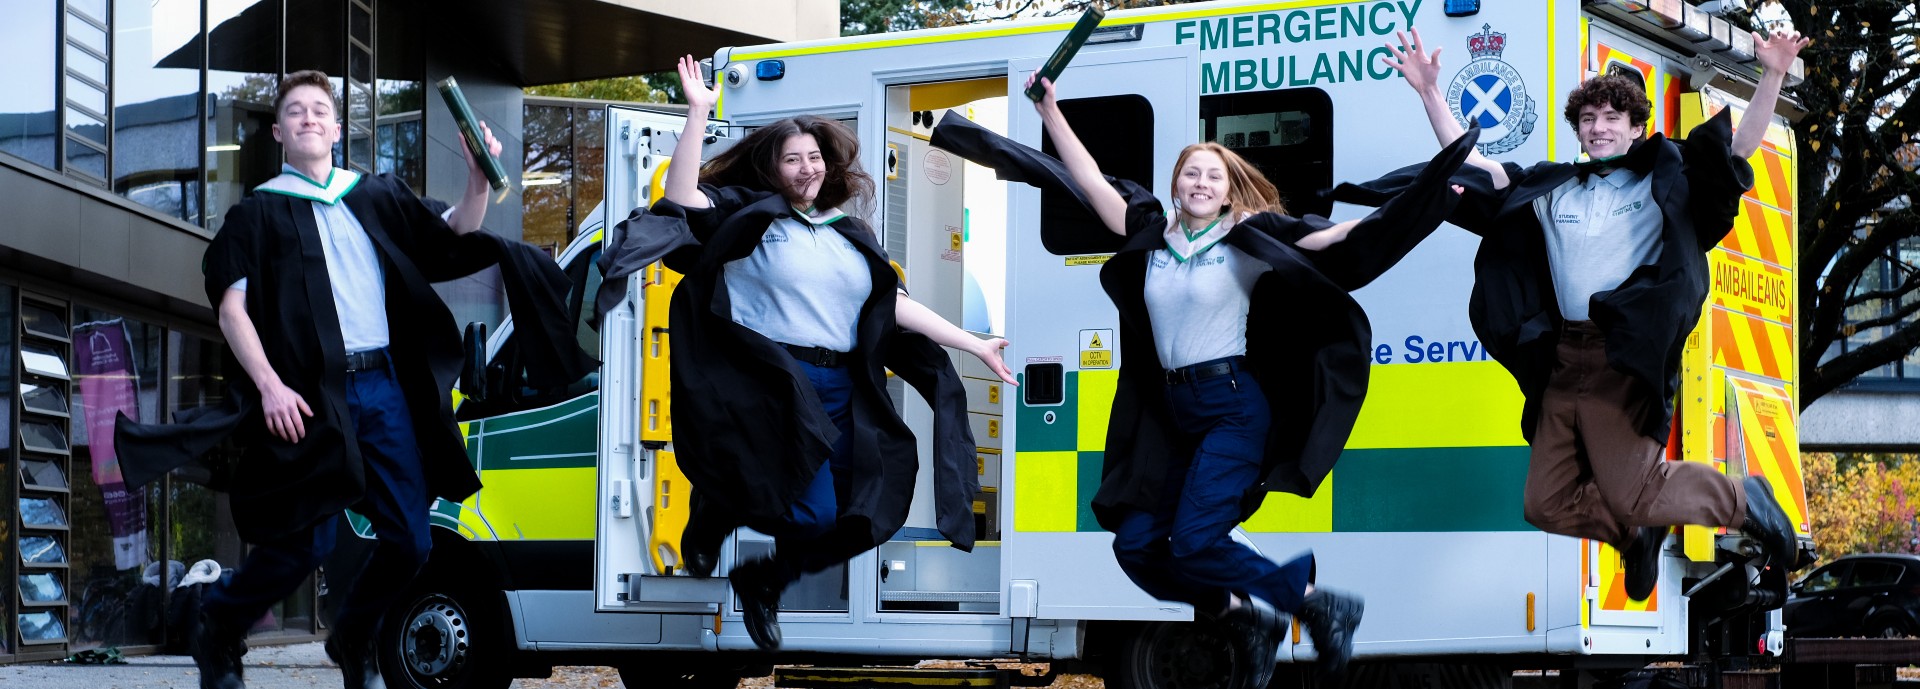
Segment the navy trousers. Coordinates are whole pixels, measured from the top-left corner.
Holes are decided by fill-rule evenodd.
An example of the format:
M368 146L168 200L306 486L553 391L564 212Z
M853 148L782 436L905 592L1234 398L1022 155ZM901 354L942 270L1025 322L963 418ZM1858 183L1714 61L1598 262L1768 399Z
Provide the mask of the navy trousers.
M851 375L846 367L825 367L799 361L822 406L838 433L828 462L822 464L811 482L791 507L782 526L769 534L775 537L774 562L781 577L790 582L803 574L824 570L858 555L863 548L866 529L863 525L840 525L838 519L843 510L842 501L850 497L853 468L849 462L853 433Z
M372 522L378 540L345 596L331 629L337 634L370 635L381 613L402 594L428 559L431 543L428 514L430 501L412 421L392 367L349 373L346 387L348 408L367 472L366 498L355 508ZM277 603L293 593L331 552L336 540L337 518L330 518L271 542L255 544L242 565L226 584L214 587L202 600L202 611L219 629L242 630L249 628Z
M1205 614L1225 608L1228 592L1261 598L1282 612L1298 611L1313 569L1312 554L1304 554L1281 565L1232 540L1230 533L1240 518L1240 504L1245 491L1259 482L1266 440L1271 421L1268 403L1257 381L1241 367L1243 357L1231 357L1232 374L1168 385L1166 392L1178 429L1193 440L1193 450L1186 460L1171 463L1157 510L1133 510L1121 518L1113 546L1120 566L1137 585L1156 598L1188 603ZM1218 362L1204 362L1189 368L1205 367Z

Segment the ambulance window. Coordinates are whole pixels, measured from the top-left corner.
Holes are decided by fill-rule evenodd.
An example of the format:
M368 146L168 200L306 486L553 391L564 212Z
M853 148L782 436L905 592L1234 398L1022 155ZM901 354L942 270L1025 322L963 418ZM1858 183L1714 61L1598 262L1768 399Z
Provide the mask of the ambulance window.
M1637 83L1644 84L1648 76L1641 70L1624 62L1613 60L1606 67L1605 76L1629 76Z
M1323 90L1314 87L1270 91L1211 95L1199 99L1203 138L1222 144L1247 160L1278 188L1289 215L1329 214L1332 202L1319 199L1319 192L1333 185L1333 121L1331 100Z
M1137 94L1070 99L1059 102L1060 109L1103 173L1149 186L1154 178L1153 151L1150 138L1154 125L1154 114L1149 100ZM1123 244L1124 238L1108 230L1072 196L1063 192L1043 190L1041 198L1041 234L1044 247L1056 256L1115 252ZM1043 133L1042 149L1047 155L1058 156L1051 138Z

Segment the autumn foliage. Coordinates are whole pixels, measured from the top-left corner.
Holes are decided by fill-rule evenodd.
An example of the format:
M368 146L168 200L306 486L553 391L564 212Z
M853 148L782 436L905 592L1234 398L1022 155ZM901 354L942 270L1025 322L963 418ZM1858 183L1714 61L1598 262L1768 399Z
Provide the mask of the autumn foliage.
M1808 453L1801 458L1812 520L1812 536L1824 562L1846 554L1877 552L1920 553L1914 541L1920 534L1916 527L1916 508L1920 506L1920 456L1897 454L1850 454Z

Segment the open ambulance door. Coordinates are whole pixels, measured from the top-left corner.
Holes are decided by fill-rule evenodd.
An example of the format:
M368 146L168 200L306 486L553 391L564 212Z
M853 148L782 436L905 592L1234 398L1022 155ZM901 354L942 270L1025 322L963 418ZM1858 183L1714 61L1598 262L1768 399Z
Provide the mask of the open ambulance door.
M601 318L603 403L596 448L598 465L595 546L595 610L602 612L676 612L714 614L725 595L725 578L699 579L673 575L682 569L678 540L687 520L690 486L674 461L669 403L667 305L680 276L656 264L628 278L626 299ZM684 126L684 115L609 105L606 123L605 213L608 230L634 209L650 204L662 194L665 173ZM704 151L709 157L725 149L726 123L714 121L700 135L710 137Z
M1111 548L1112 536L1097 524L1089 507L1100 480L1109 414L1120 362L1117 311L1099 286L1099 269L1123 241L1087 214L1068 207L1076 201L1021 185L1008 185L1007 336L1011 343L1006 362L1023 380L1014 401L1001 476L1001 512L1005 609L1011 618L1169 620L1190 619L1190 609L1157 601L1140 591L1118 568ZM1180 148L1199 139L1200 64L1196 44L1150 48L1083 51L1056 83L1061 110L1107 175L1136 181L1161 195L1167 194ZM1008 137L1054 154L1053 145L1023 91L1025 83L1044 58L1011 60L1008 75Z

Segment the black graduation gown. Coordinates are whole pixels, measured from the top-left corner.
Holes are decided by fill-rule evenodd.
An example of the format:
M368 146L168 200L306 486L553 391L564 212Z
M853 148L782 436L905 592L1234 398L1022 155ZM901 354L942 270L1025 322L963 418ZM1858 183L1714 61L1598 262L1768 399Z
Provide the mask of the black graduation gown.
M273 371L313 409L301 442L289 444L268 432L260 414L257 387L237 363L228 364L233 380L223 406L183 411L172 425L134 423L123 416L117 420L116 437L128 483L137 486L193 460L231 436L244 447L229 489L235 521L242 538L258 544L294 532L355 505L364 497L367 475L347 409L345 351L311 200L258 191L236 204L207 250L203 268L209 302L217 305L232 283L247 278L246 307ZM451 393L462 366L461 334L450 311L429 285L499 265L513 311L533 384L564 384L589 372L595 364L575 343L563 303L570 281L548 255L536 248L482 231L456 236L438 213L446 204L424 202L391 174L367 177L342 198L371 238L384 273L390 356L414 425L429 494L458 502L481 488L453 415Z
M1295 248L1301 237L1336 224L1320 216L1295 217L1263 212L1240 221L1222 242L1272 266L1253 286L1247 329L1247 365L1267 396L1273 414L1263 461L1263 479L1243 495L1241 519L1250 516L1272 490L1310 497L1332 469L1347 440L1367 390L1372 332L1364 311L1349 294L1385 272L1438 226L1452 209L1457 197L1446 185L1447 177L1463 162L1479 134L1475 129L1428 163L1433 172L1362 221L1344 241L1322 252ZM1092 502L1096 518L1111 531L1127 510L1158 510L1160 489L1170 463L1186 461L1196 440L1178 431L1166 402L1164 370L1159 360L1144 299L1144 285L1150 252L1168 247L1162 234L1168 221L1160 202L1138 183L1107 178L1126 201L1127 241L1100 270L1101 285L1119 310L1122 359L1111 415L1101 485ZM1085 198L1061 162L950 113L933 132L933 145L995 170L1000 178L1070 193L1085 204Z
M779 344L733 321L722 267L728 262L751 255L774 220L793 213L779 194L742 188L701 186L713 203L708 209L690 209L666 200L635 210L611 231L602 261L606 278L598 299L603 313L624 295L626 276L659 259L683 276L668 308L673 341L670 356L677 460L702 497L743 525L766 531L784 520L793 503L828 457L837 434L799 364ZM906 520L919 467L914 438L885 390L888 369L921 393L934 412L933 442L937 528L957 549L970 550L976 537L971 506L978 489L975 446L967 420L965 390L944 349L925 336L899 329L894 317L898 278L868 226L850 216L828 225L849 240L866 260L873 289L861 307L849 370L853 384L852 495L840 496L839 534L848 534L847 556L888 541Z
M1662 220L1659 257L1653 263L1637 267L1618 288L1592 295L1589 317L1605 335L1608 363L1641 383L1647 393L1662 398L1640 422L1640 433L1663 442L1669 436L1683 347L1697 325L1710 287L1707 254L1733 228L1743 192L1753 184L1751 165L1731 154L1731 110L1724 110L1679 141L1658 134L1635 145L1621 165L1649 173ZM1550 203L1552 190L1581 173L1573 163L1542 162L1527 168L1503 163L1510 185L1496 190L1484 169L1461 167L1454 181L1467 190L1449 221L1483 238L1474 261L1476 280L1469 304L1471 322L1487 353L1511 372L1526 399L1520 424L1524 437L1531 443L1546 385L1557 357L1558 334L1564 319L1559 310L1537 205ZM1364 184L1340 186L1332 195L1337 200L1376 206L1423 172L1416 165Z

